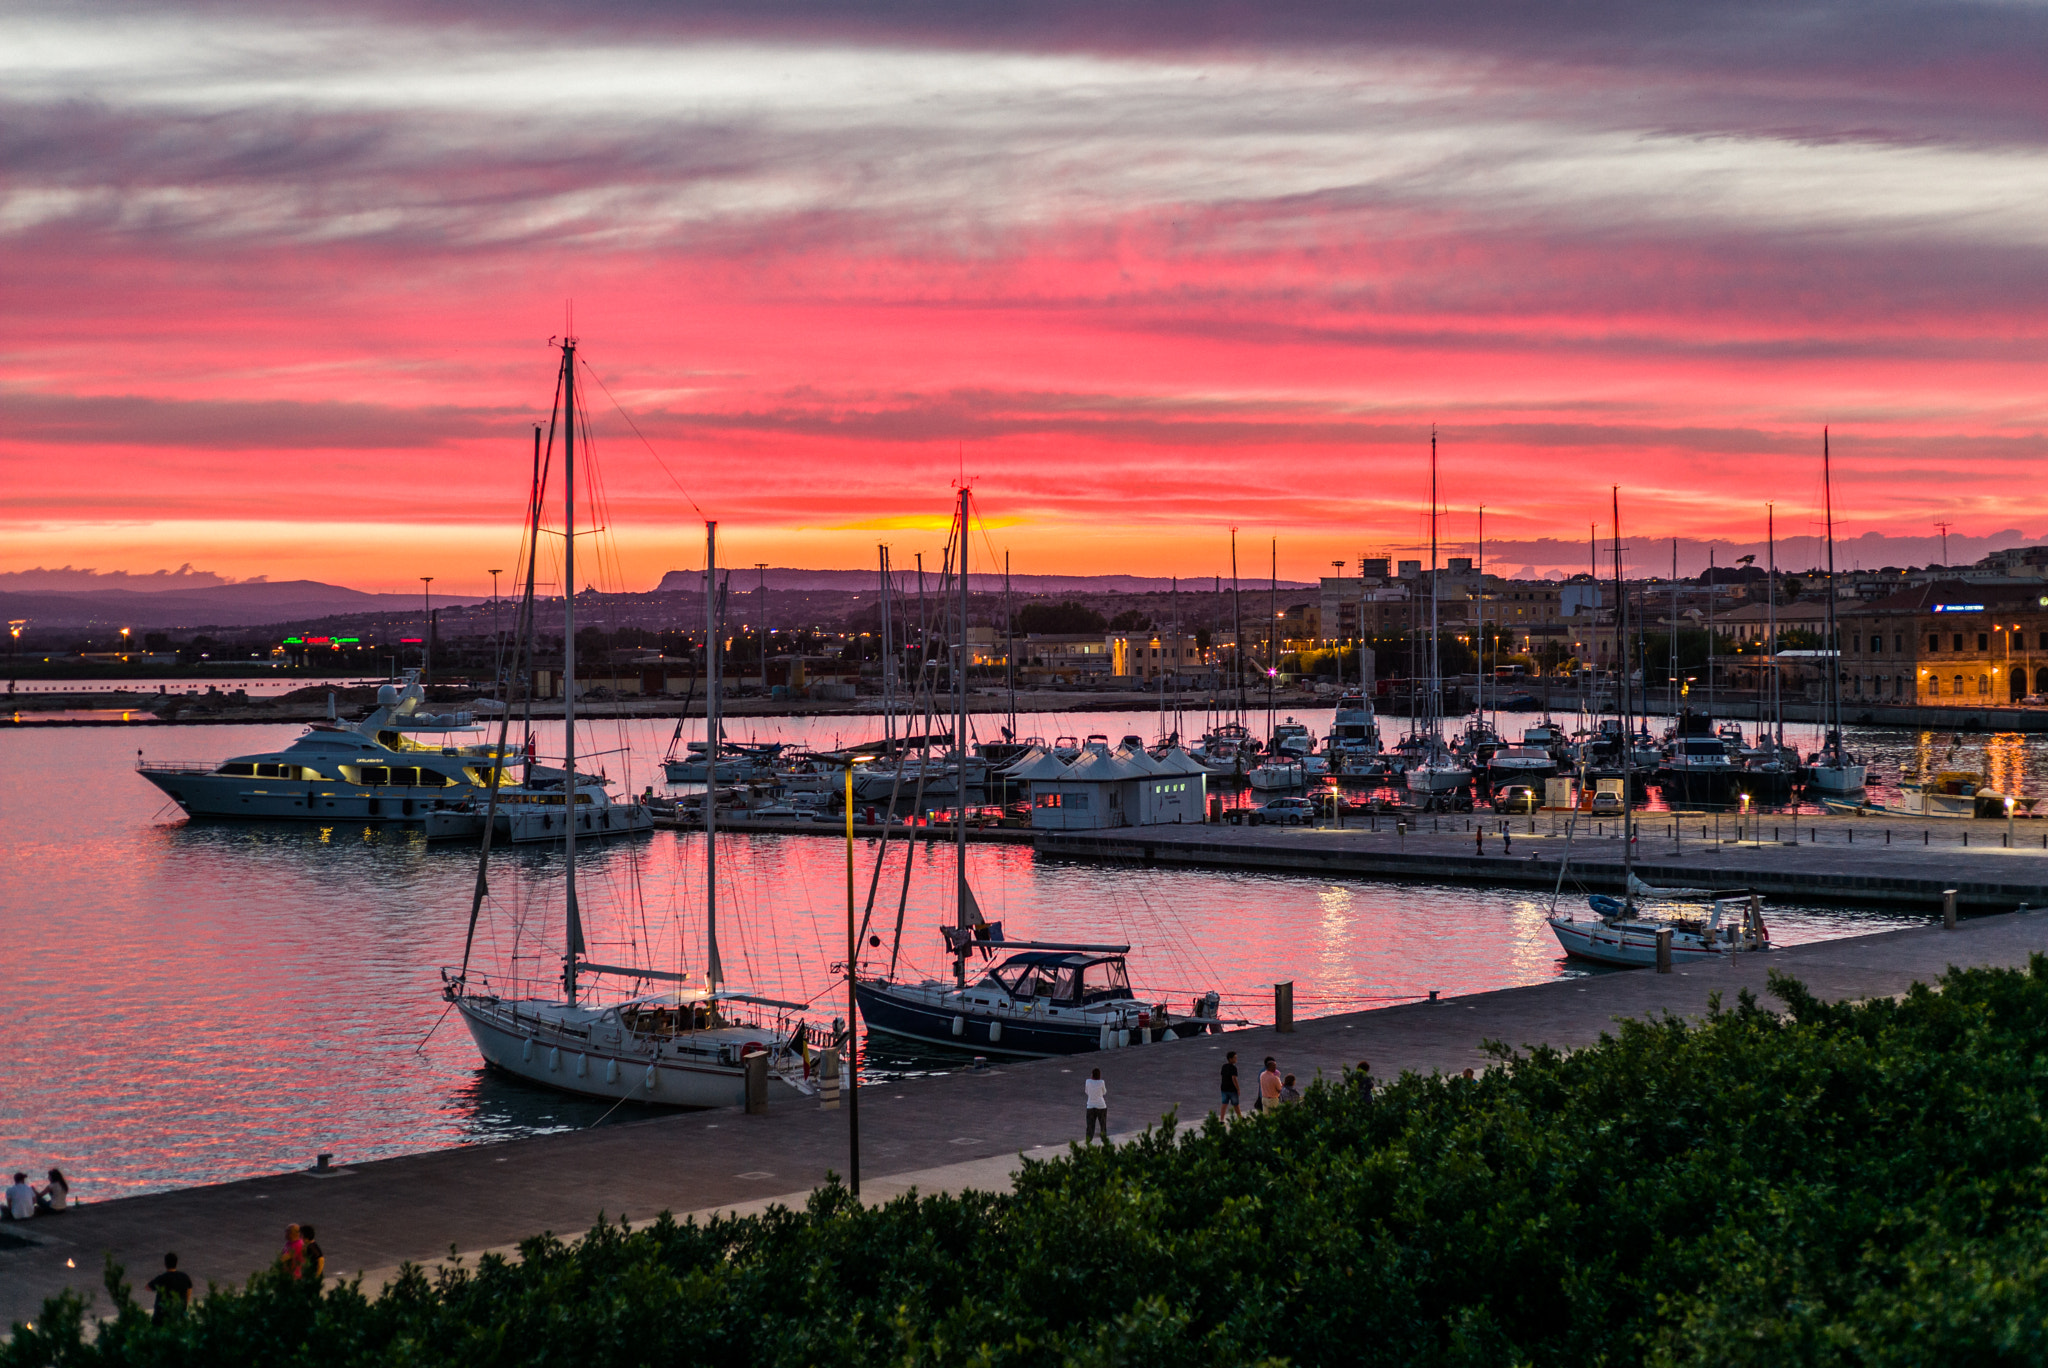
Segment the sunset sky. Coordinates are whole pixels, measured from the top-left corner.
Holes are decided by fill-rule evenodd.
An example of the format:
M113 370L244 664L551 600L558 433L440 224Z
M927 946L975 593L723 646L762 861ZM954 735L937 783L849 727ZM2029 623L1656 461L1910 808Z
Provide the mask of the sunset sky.
M2048 533L2042 383L2048 311L2048 11L2014 4L1127 4L451 4L16 6L0 17L0 282L8 307L0 390L0 572L59 565L140 572L187 563L221 574L476 593L514 551L533 419L547 407L568 302L593 377L590 406L622 589L701 562L701 515L716 516L734 564L869 566L877 541L930 550L960 472L975 482L994 546L1029 573L1217 574L1235 525L1260 573L1270 536L1291 578L1421 538L1430 425L1441 430L1445 541L1469 543L1483 502L1489 539L1580 545L1619 482L1632 545L1670 536L1756 541L1771 500L1783 535L1817 531L1821 425L1833 427L1838 523L1847 538Z

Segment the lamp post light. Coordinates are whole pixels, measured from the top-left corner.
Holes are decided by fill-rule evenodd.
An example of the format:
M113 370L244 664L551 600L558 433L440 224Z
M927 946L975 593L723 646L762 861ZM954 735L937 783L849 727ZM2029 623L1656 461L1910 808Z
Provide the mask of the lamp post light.
M130 637L132 629L128 627L124 627L120 629L120 634L122 638L122 651L124 663L126 664Z

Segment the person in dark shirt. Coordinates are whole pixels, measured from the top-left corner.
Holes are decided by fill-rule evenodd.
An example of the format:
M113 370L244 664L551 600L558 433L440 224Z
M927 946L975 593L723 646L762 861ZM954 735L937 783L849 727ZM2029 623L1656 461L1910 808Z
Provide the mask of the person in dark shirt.
M317 1241L314 1227L308 1224L301 1224L300 1231L304 1245L302 1253L303 1261L303 1275L318 1282L324 1275L324 1253Z
M1376 1083L1371 1074L1369 1061L1361 1060L1350 1076L1350 1082L1368 1103L1372 1100Z
M1225 1117L1234 1116L1241 1120L1239 1077L1236 1051L1229 1051L1221 1070L1221 1099L1218 1116Z
M146 1289L155 1293L153 1320L161 1324L169 1315L180 1314L188 1308L193 1285L191 1277L178 1269L178 1255L173 1252L164 1256L165 1270L146 1284Z

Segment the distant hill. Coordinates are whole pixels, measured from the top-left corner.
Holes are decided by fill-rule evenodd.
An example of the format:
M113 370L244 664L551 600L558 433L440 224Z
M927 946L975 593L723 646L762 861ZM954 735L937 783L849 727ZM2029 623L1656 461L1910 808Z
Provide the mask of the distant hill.
M9 619L28 619L36 629L131 627L138 629L180 629L200 627L245 627L360 612L420 610L421 596L408 594L373 594L310 580L265 581L150 591L105 588L79 592L0 592L0 613ZM482 599L435 596L435 605L477 603Z
M1009 583L1014 593L1033 595L1065 593L1166 593L1175 586L1170 578L1121 575L1078 576L1013 574ZM765 573L769 590L871 592L878 588L877 570L813 570L770 567ZM702 592L702 570L669 570L656 587L656 592ZM754 589L761 583L761 573L751 567L732 567L730 585L735 592ZM969 590L979 593L1001 592L1003 576L969 573ZM1178 584L1183 593L1214 587L1214 578L1182 578ZM899 586L915 590L916 571L899 569L895 572ZM1317 587L1305 582L1281 581L1279 587L1289 591ZM1265 587L1266 580L1247 578L1240 582L1242 588ZM937 574L927 570L927 587L936 587Z

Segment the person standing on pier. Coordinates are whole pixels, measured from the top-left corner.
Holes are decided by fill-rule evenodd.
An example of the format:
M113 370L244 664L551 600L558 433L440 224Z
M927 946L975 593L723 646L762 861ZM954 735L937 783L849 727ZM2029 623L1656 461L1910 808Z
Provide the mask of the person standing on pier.
M1106 1084L1103 1080L1100 1068L1094 1068L1089 1079L1084 1082L1086 1130L1084 1136L1084 1144L1092 1142L1099 1127L1103 1144L1108 1145Z
M287 1226L285 1234L285 1244L279 1259L287 1275L295 1279L300 1275L304 1262L304 1242L300 1225L294 1223Z
M160 1324L173 1314L179 1314L188 1309L193 1285L191 1277L178 1269L178 1254L171 1252L164 1255L164 1270L145 1285L145 1289L154 1293L153 1322Z
M1239 1073L1237 1063L1237 1051L1228 1051L1221 1072L1221 1098L1218 1115L1223 1118L1234 1117L1241 1119L1242 1115L1240 1106Z
M317 1241L314 1227L309 1224L304 1224L300 1227L303 1244L302 1254L304 1275L317 1282L324 1277L325 1255Z
M1264 1067L1258 1079L1260 1094L1255 1103L1255 1111L1264 1111L1278 1104L1282 1083L1282 1076L1273 1057L1265 1057Z

